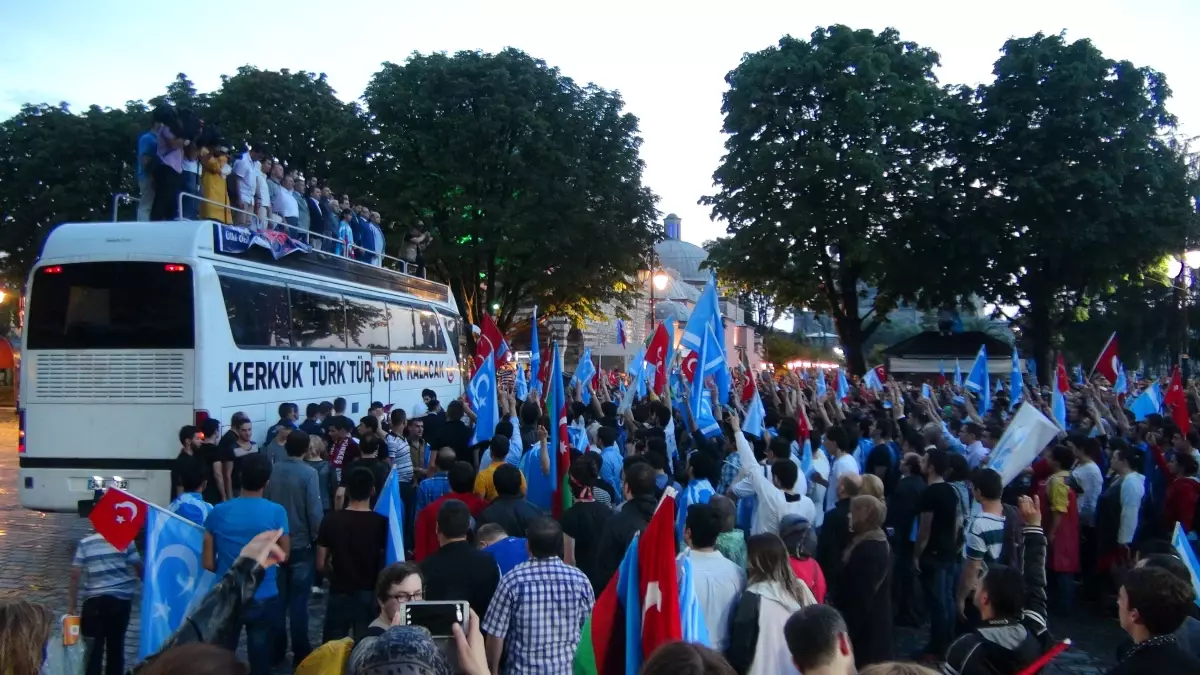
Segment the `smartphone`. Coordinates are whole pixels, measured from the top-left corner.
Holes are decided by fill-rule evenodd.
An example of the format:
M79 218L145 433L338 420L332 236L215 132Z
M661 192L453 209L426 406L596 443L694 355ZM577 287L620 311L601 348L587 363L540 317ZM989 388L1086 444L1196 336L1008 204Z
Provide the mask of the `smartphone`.
M460 625L465 633L467 629L470 613L468 602L463 601L415 601L402 604L398 610L402 616L401 624L405 625L420 626L426 628L435 639L442 638L453 638L452 626L456 623Z

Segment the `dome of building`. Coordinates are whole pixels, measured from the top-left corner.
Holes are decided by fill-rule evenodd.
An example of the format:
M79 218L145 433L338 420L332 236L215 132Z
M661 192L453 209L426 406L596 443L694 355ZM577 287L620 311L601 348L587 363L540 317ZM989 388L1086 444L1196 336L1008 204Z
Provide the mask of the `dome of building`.
M667 239L658 243L655 248L660 265L665 268L675 271L681 281L704 283L710 278L709 270L702 270L701 265L707 260L707 252L701 247L694 244L677 239Z

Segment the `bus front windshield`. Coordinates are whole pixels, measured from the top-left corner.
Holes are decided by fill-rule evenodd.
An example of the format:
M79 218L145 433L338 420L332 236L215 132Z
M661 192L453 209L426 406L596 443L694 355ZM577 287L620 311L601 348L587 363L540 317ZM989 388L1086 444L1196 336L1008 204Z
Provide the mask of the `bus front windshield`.
M192 349L195 345L192 270L189 266L169 263L119 261L53 265L40 268L34 275L27 311L26 349Z

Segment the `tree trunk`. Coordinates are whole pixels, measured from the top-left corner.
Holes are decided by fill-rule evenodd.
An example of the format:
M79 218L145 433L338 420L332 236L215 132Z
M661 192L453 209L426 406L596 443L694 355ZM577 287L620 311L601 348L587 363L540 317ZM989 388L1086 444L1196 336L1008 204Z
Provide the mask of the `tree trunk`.
M1054 380L1055 360L1052 348L1053 338L1053 326L1048 302L1031 298L1029 309L1029 338L1032 349L1031 353L1037 361L1038 371L1038 382L1042 384L1047 383L1053 385Z
M866 373L865 358L862 351L863 338L861 321L856 312L852 315L846 313L834 319L848 369L851 373L861 377Z

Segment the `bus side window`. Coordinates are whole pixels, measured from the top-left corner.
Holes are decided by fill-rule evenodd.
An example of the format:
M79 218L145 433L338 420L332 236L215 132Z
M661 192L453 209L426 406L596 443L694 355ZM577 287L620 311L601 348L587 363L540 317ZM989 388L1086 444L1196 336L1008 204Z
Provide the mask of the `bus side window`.
M392 351L411 351L416 348L414 313L410 307L389 304L387 308L389 313L389 334Z
M235 344L241 347L286 347L291 345L290 328L290 316L287 291L285 287L221 275L220 282L230 328Z
M387 311L383 302L346 297L346 311L348 340L350 349L389 350L390 346L388 334L389 324Z
M456 358L460 358L460 348L459 317L441 313L441 317L444 324L447 336Z
M419 330L417 338L417 348L425 350L445 350L445 341L442 335L440 325L434 312L426 309L416 310L419 321Z
M299 347L334 349L346 349L346 316L342 297L321 294L291 287L290 291L293 344Z

